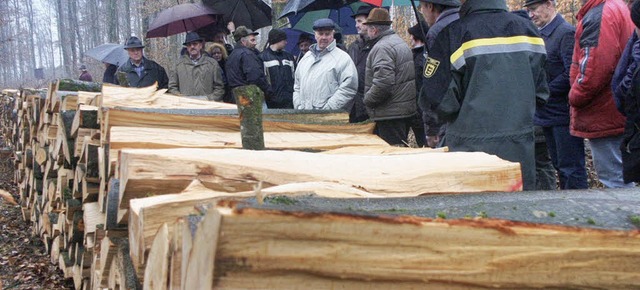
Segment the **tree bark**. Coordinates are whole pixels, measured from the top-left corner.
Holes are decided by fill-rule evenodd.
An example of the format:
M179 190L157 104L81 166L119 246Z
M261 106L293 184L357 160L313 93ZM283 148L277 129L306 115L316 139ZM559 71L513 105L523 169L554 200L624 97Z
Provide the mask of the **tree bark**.
M264 101L264 94L257 86L252 85L235 88L232 93L237 101L241 128L242 144L244 149L257 150L265 150L262 120L262 108Z

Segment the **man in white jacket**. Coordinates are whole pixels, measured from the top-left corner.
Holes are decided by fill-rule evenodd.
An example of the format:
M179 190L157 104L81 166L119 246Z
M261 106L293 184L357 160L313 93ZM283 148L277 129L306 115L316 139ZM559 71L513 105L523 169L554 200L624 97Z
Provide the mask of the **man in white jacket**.
M335 24L331 19L324 18L315 21L313 26L317 43L312 45L309 51L300 61L296 70L293 98L294 109L309 110L348 110L351 106L358 87L358 77L355 65L347 53L336 47L336 42L334 38Z

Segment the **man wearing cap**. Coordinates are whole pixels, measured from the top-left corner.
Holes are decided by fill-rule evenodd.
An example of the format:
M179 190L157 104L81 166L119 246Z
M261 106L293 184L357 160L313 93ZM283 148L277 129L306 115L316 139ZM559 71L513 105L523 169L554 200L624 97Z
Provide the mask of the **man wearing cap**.
M573 136L589 139L594 164L599 180L608 188L633 187L633 183L625 183L623 179L621 153L619 149L623 139L625 117L616 109L612 94L611 84L613 73L627 41L632 34L634 27L629 15L629 9L622 0L583 0L583 5L576 17L578 21L576 29L574 50L570 72L570 78L571 88L569 93L570 115L571 120L570 129Z
M187 53L179 58L171 73L168 93L179 95L194 96L206 96L209 101L222 101L224 93L224 82L222 76L222 71L217 61L203 53L204 39L195 32L188 32L183 45L187 48Z
M433 45L438 34L446 27L453 22L459 19L459 8L461 4L459 0L420 0L420 11L429 27L429 31L425 31L426 35L426 47L427 55L429 50ZM429 147L434 147L438 145L446 129L446 125L441 121L437 119L437 114L430 110L429 106L425 102L426 97L419 97L418 101L422 112L422 117L426 127L427 143ZM429 88L422 88L421 93L426 94L433 93ZM420 78L424 78L423 73L423 69L420 69Z
M267 80L265 75L263 63L259 56L259 51L255 48L257 44L256 39L258 32L254 32L244 26L238 26L233 34L236 45L226 61L226 73L228 84L231 90L237 87L249 85L256 85L262 90L265 96L265 100L268 102L273 94L272 89Z
M93 80L91 75L88 71L86 65L85 66L84 64L80 66L81 74L79 77L79 80L84 81L92 82Z
M364 102L370 119L376 122L375 133L389 144L399 146L406 146L409 126L416 113L416 102L415 73L412 53L406 42L397 35L390 27L391 23L389 12L383 8L373 8L369 14L365 23L372 47L367 58L365 77L365 89Z
M560 189L584 189L588 188L587 176L585 164L584 142L582 138L571 136L569 128L570 120L568 98L570 88L569 75L574 45L575 28L568 23L556 10L555 1L547 0L527 0L524 6L530 18L538 29L544 41L547 54L547 62L545 68L549 90L549 98L546 104L537 107L534 119L534 125L542 127L548 151L553 165L558 173L560 181Z
M139 38L132 36L126 42L124 48L129 53L129 61L125 62L118 70L116 73L116 83L120 85L118 75L121 74L125 74L128 82L128 86L133 87L147 87L152 85L157 82L157 89L166 89L168 86L168 78L165 69L157 63L144 57L142 49L145 47Z
M334 38L335 24L331 19L323 18L315 21L313 27L317 43L312 45L308 53L301 59L295 73L295 79L293 101L295 109L316 110L320 109L327 110L349 110L357 90L358 80L356 67L347 53L336 47L336 42Z
M265 67L265 73L274 93L272 97L266 103L268 108L293 109L293 92L295 65L295 61L292 54L284 50L287 44L287 36L285 32L279 29L272 29L268 35L268 41L269 45L260 55Z
M364 98L364 89L365 77L366 61L371 47L368 43L368 39L366 26L364 24L369 13L374 7L366 4L359 7L357 11L351 16L355 21L355 26L358 33L358 38L348 47L348 53L355 65L358 73L358 88L354 100L353 106L350 112L350 117L349 119L351 123L363 122L369 119L363 100Z
M515 188L522 184L524 190L534 190L536 179L533 118L537 102L544 103L549 96L544 67L546 59L546 50L537 28L528 20L509 12L505 0L462 0L459 19L443 29L430 49L424 72L425 77L423 87L432 89L433 94L426 94L427 101L442 120L448 122L443 144L453 151L481 151L511 161L520 163L523 178L522 183L514 183Z

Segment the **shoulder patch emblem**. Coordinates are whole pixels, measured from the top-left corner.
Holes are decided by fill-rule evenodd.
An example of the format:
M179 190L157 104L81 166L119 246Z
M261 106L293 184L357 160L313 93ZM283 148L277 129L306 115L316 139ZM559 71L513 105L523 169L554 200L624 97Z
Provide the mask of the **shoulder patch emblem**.
M433 76L439 67L440 61L437 60L430 57L429 57L426 62L426 64L424 70L424 77L429 78Z

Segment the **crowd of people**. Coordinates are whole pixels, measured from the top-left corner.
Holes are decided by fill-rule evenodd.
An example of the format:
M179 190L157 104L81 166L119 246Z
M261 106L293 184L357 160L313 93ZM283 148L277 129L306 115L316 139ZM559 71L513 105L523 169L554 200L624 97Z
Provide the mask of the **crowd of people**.
M407 146L409 131L413 132L417 145L431 147L448 146L451 151L482 151L521 164L524 190L544 189L588 189L584 140L588 140L598 178L608 188L633 187L640 179L640 42L640 1L626 3L621 0L585 0L577 16L577 27L572 26L557 12L555 0L524 0L524 10L509 12L505 0L420 0L419 10L425 20L408 29L412 41L409 45L391 28L392 20L387 9L363 5L352 15L359 36L348 48L340 47L338 28L330 18L318 19L313 24L314 38L303 34L296 43L301 53L295 56L285 50L288 35L280 29L272 29L268 35L268 46L261 52L257 49L256 32L242 26L219 33L210 44L196 32L187 32L182 55L167 75L163 67L143 55L144 44L135 36L125 42L130 60L118 68L107 65L103 81L117 84L124 81L134 88L155 84L175 95L205 96L212 101L234 102L233 88L254 84L264 92L266 108L309 110L344 110L350 113L350 122L374 121L376 134L391 145ZM225 41L228 32L236 43L232 46Z

